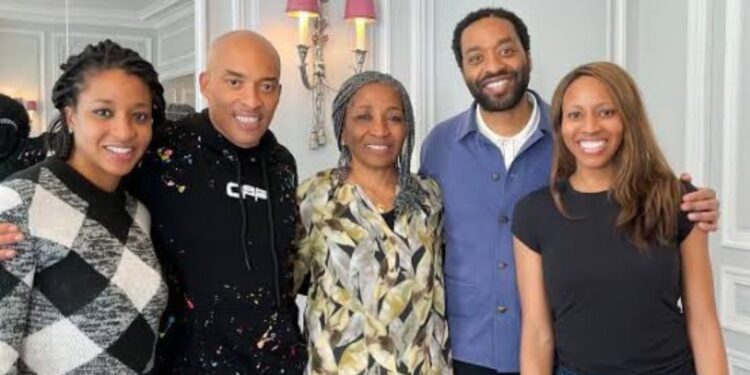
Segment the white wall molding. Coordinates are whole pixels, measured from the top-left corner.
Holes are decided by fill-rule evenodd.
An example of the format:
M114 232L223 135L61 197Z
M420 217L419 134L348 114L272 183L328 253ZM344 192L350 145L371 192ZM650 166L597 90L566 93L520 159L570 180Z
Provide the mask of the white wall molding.
M435 93L435 44L434 40L435 30L435 16L434 3L430 0L414 0L409 3L412 22L410 26L410 91L414 107L415 119L415 135L414 139L415 145L414 152L412 156L412 169L416 170L419 166L419 159L421 148L421 144L435 120Z
M255 31L259 31L260 23L260 11L261 13L260 4L260 0L245 0L249 3L246 7L249 11L250 15L246 21L246 27L251 30Z
M156 59L155 64L159 73L160 80L165 81L177 77L193 73L195 68L195 56L194 29L195 25L194 8L193 3L188 3L188 7L183 7L177 10L172 6L168 15L160 18L156 31ZM187 3L179 2L180 6Z
M184 15L185 9L192 9L191 3L180 0L161 0L141 10L123 10L76 7L70 9L69 17L72 24L82 25L153 29L174 19L175 14ZM0 13L4 19L45 24L64 24L64 20L59 16L65 13L64 3L61 1L59 6L42 6L27 4L6 4L0 3Z
M164 27L172 23L188 17L192 20L192 15L194 11L194 6L189 3L182 3L187 5L176 8L160 17L153 22L155 28L159 29Z
M710 137L709 129L710 101L708 94L710 93L711 71L710 62L711 52L709 28L709 24L712 13L711 0L688 0L688 19L686 76L686 128L685 169L691 173L694 181L697 185L704 185L708 183L708 152Z
M108 38L117 41L125 47L133 49L147 60L152 61L153 42L151 37L130 35L119 35L113 36L109 34L81 32L72 32L69 34L70 46L70 53L77 53L81 51L85 45L95 42L101 41ZM68 58L65 53L65 46L66 34L53 31L52 35L53 51L55 51L53 58L53 67L57 67Z
M159 72L159 78L161 82L186 75L190 75L194 73L194 67L191 63L190 65L181 65L175 68L169 69L164 69Z
M158 0L147 6L141 10L138 14L138 18L142 20L146 20L166 11L170 8L178 4L182 0Z
M736 370L742 370L750 373L750 356L742 352L729 348L728 347L727 352L730 374L737 374Z
M750 271L740 268L728 266L720 267L719 275L721 288L720 300L721 304L720 309L721 323L724 328L746 335L750 335L750 314L746 315L740 314L737 310L737 301L735 297L737 293L738 286L742 286L750 288Z
M164 53L164 45L169 44L168 39L174 36L180 35L188 30L192 31L194 25L190 24L188 26L177 29L171 32L159 36L157 40L157 67L159 74L161 80L166 80L183 75L193 73L195 68L195 48L189 48L189 52L179 55L165 58Z
M35 98L38 104L38 118L41 122L41 124L34 124L37 126L42 126L37 130L42 130L46 127L47 115L47 104L46 75L46 39L44 31L16 28L0 28L0 33L4 33L25 35L29 35L37 38L39 44L38 63L39 67L38 98Z
M726 0L725 25L724 84L723 100L724 106L722 112L723 116L722 163L722 199L732 203L723 206L724 216L724 223L721 235L722 241L722 246L732 248L744 250L750 250L750 231L740 229L738 223L738 174L739 170L738 149L739 145L738 132L740 126L739 117L740 105L739 101L741 76L741 49L736 47L741 45L742 29L742 12L743 0Z
M377 39L378 45L376 49L372 49L375 51L375 65L377 70L382 72L389 73L391 72L391 59L392 39L391 41L392 29L391 0L382 0L378 1L379 7L377 17Z
M195 107L198 112L205 107L205 100L200 92L199 74L205 69L208 44L208 13L207 15L208 0L194 0L195 34L195 67L194 71L195 77Z
M608 0L607 5L607 38L606 43L607 57L609 61L617 64L625 68L627 63L627 33L628 15L627 0Z
M260 0L231 0L232 24L232 30L240 30L244 29L257 31L259 26L260 18Z
M231 0L232 18L232 30L238 30L245 29L245 5L244 0Z
M69 16L71 24L82 24L98 26L113 26L133 28L149 28L153 27L151 22L140 20L137 13L132 11L105 12L99 9L71 9ZM64 19L60 17L65 11L64 6L56 7L41 7L28 5L8 4L4 4L0 3L0 13L4 19L14 20L23 22L27 22L49 24L64 24Z
M167 65L173 64L179 61L188 59L190 60L189 64L192 65L195 53L194 48L190 48L190 52L182 55L171 57L169 59L165 59L163 46L167 40L177 35L181 35L185 32L194 28L194 24L188 24L188 25L178 28L167 33L159 34L157 41L157 64L159 67Z

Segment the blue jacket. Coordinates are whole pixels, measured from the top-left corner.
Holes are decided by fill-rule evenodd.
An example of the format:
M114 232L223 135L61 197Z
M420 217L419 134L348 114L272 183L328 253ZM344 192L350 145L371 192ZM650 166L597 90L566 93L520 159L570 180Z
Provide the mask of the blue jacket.
M476 103L464 112L437 125L423 142L420 173L436 178L442 189L445 209L444 238L446 242L445 279L447 311L454 359L493 369L499 372L518 372L519 365L520 310L512 245L511 223L515 203L529 193L548 184L552 151L552 131L549 119L549 106L533 91L540 106L540 125L506 171L501 151L479 132L476 120Z

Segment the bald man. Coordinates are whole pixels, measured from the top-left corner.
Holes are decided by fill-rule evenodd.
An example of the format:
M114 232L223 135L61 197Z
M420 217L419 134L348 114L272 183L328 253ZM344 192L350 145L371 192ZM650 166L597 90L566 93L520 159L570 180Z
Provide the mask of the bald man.
M209 106L200 113L168 125L153 142L134 181L134 193L151 210L152 236L170 286L171 302L162 324L163 338L157 349L157 367L160 373L199 374L301 374L306 355L298 327L288 259L292 246L296 208L294 193L297 181L295 160L268 129L277 106L281 92L279 55L271 43L260 35L249 31L236 31L220 36L210 47L206 70L200 74L200 89Z
M129 190L148 207L151 215L151 235L170 289L170 302L163 319L154 374L300 374L307 357L297 323L297 311L291 287L290 255L297 211L294 190L297 184L295 160L268 129L281 93L279 55L271 43L260 35L249 31L236 31L221 36L211 44L206 70L200 74L200 89L209 106L202 112L156 128L152 143L140 166L127 182ZM135 321L129 329L132 335L151 334L142 322ZM132 288L133 300L143 300L155 291ZM15 234L1 227L0 248ZM125 267L140 267L137 261L122 259Z

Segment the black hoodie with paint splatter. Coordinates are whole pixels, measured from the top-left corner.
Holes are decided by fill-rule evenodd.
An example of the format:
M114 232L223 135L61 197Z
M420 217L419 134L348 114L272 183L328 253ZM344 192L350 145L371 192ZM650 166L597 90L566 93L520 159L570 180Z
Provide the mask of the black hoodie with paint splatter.
M268 130L256 147L245 150L234 145L217 132L204 111L165 126L156 132L150 148L129 184L137 197L150 209L152 221L152 237L170 288L170 303L162 323L162 338L157 346L157 373L202 374L300 374L306 355L297 323L297 310L291 290L291 254L297 210L294 193L297 184L296 165L292 156Z

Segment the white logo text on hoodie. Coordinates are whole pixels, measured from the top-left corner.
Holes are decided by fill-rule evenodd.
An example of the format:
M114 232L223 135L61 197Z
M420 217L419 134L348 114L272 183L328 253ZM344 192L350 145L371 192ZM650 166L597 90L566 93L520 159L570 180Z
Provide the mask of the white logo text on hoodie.
M240 185L235 182L228 182L226 186L226 192L227 196L237 199L245 199L248 197L254 198L255 201L268 199L268 195L267 191L260 188L249 185Z

